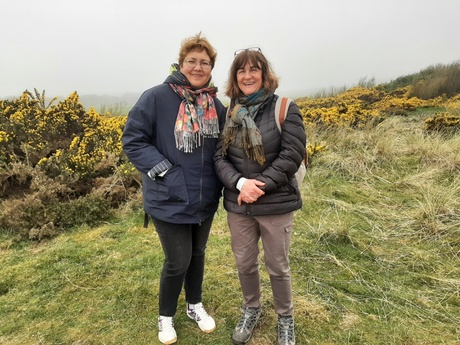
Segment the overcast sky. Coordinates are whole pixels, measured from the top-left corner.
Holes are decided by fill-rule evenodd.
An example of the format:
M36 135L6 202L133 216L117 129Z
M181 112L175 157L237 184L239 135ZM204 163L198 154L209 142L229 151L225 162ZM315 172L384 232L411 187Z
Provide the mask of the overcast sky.
M132 92L137 93L163 82L169 72L170 63L176 62L181 41L201 31L218 50L217 63L213 71L213 80L220 89L218 97L222 97L234 50L255 46L260 47L281 79L277 93L292 97L307 96L320 89L356 85L361 78L375 78L376 83L388 82L400 76L418 72L431 65L452 63L460 60L460 0L454 0L189 0L0 0L2 16L0 23L0 97L17 97L26 89L46 90L47 97L67 96L75 90L81 95L92 94L119 95Z

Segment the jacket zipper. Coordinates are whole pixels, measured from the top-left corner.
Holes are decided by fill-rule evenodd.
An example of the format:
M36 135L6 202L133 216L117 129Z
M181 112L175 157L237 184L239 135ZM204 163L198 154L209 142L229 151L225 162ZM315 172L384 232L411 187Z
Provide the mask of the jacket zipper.
M199 221L200 227L202 222L201 215L202 206L203 196L202 197L203 190L203 179L204 159L204 143L205 139L204 135L202 139L201 152L201 163L200 182L200 191L199 195L200 199L199 214L200 216Z
M245 175L247 175L246 173L248 170L248 160L246 156L244 156L244 171ZM250 204L247 203L246 206L246 215L250 215L251 214L250 211Z

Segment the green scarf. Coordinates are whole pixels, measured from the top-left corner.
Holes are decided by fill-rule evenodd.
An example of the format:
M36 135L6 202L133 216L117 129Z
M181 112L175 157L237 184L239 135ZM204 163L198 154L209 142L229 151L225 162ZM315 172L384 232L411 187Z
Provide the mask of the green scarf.
M239 96L236 100L232 100L229 112L229 116L226 122L223 134L223 154L226 155L229 145L234 143L238 132L242 129L242 139L239 147L243 148L246 155L249 159L256 161L262 166L265 162L265 157L262 139L259 129L256 126L254 119L261 105L265 100L273 95L273 92L265 93L263 89L249 96Z

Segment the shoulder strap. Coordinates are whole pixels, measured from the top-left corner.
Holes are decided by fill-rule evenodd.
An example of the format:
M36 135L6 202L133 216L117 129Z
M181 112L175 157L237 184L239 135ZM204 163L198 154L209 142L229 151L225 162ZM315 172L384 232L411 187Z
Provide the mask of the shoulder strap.
M275 120L279 131L281 134L281 126L286 118L288 109L290 104L292 100L290 98L284 97L278 97L278 98L275 105ZM306 167L308 163L308 152L306 149L305 154L305 156L303 161Z
M278 98L275 105L275 120L279 131L281 132L281 126L283 123L287 114L287 113L291 99L290 99L286 97L278 97Z

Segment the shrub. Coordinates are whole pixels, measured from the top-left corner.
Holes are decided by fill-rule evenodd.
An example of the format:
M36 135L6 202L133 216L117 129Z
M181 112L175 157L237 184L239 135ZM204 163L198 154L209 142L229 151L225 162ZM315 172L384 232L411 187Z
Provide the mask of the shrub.
M439 97L445 97L449 98L460 93L460 60L447 65L439 64L430 66L417 73L400 77L388 83L377 86L378 89L386 92L390 92L410 86L411 90L409 97L415 97L426 100Z
M93 194L89 194L77 199L71 200L66 203L57 203L52 205L49 210L50 215L53 220L55 225L64 228L69 228L85 224L93 226L109 219L112 214L112 210L108 201L100 195Z
M46 104L44 91L33 94L26 90L18 99L0 101L0 199L0 231L13 232L29 238L40 239L84 222L91 223L97 219L105 219L109 215L108 206L116 207L129 198L128 193L140 186L137 172L122 152L121 137L126 117L120 116L101 115L92 108L87 112L79 101L79 96L75 91L65 100L55 104L56 98Z
M449 112L441 112L432 117L425 120L425 129L430 132L436 131L434 132L453 133L460 133L460 117L453 115Z
M413 90L411 95L423 99L429 99L444 96L449 98L460 93L460 61L447 65L438 65L433 68L433 72L429 78L425 78L414 84Z
M361 128L372 122L379 123L381 114L370 107L371 104L383 96L375 89L367 89L357 86L335 97L322 98L318 99L299 99L297 102L307 125L313 125L326 128L337 126L342 127Z

